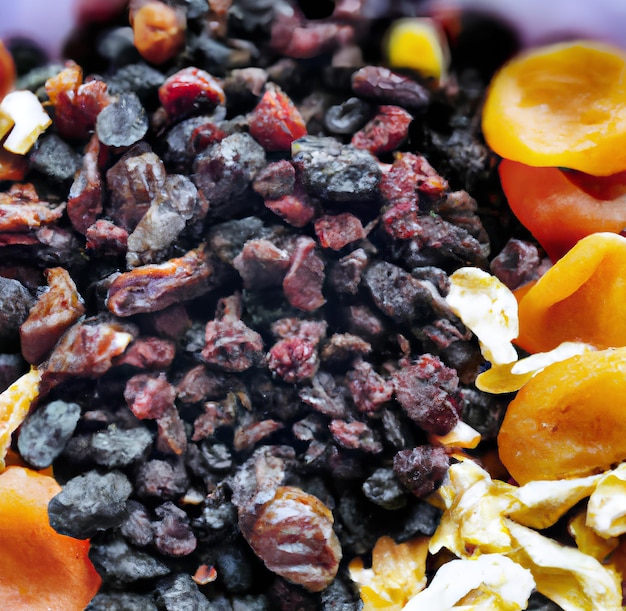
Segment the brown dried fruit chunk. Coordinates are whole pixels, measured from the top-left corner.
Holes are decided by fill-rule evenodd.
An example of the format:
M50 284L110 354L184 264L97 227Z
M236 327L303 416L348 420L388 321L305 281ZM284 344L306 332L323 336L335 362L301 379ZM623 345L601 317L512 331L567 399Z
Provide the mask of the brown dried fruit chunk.
M312 311L322 306L326 301L322 293L322 288L325 276L324 271L324 263L315 251L316 244L311 238L301 237L297 241L295 250L290 268L283 281L283 288L286 298L292 306L304 311Z
M397 453L393 460L393 468L395 473L404 486L412 492L416 497L424 497L433 491L442 481L448 469L450 461L445 448L432 446L419 446L412 449L406 449Z
M46 270L45 274L50 289L41 295L30 311L28 317L21 327L20 331L22 354L27 361L32 364L39 364L53 347L67 329L84 314L85 308L81 297L78 293L76 286L67 271L62 268L58 267Z
M100 321L94 319L76 323L68 329L56 345L43 370L43 385L53 385L65 379L72 377L98 377L104 374L112 365L112 360L123 353L136 334L136 330L130 325Z
M62 215L65 208L64 203L52 209L50 203L40 201L33 185L14 185L7 193L0 193L0 233L9 232L24 232L57 221Z
M321 591L331 583L336 575L342 555L339 541L333 530L333 519L331 511L316 497L292 486L280 486L272 499L261 506L249 532L244 533L251 547L268 568L282 577L313 592Z
M199 296L213 288L213 267L206 255L204 247L200 247L189 252L179 258L172 259L157 265L145 265L120 275L113 280L108 292L107 307L113 314L123 317L139 313L158 311L178 302Z
M103 189L102 178L98 166L98 158L100 154L100 142L94 133L87 146L83 160L83 166L76 176L69 193L67 207L67 212L73 227L81 233L85 234L88 228L95 223L103 208Z
M124 389L124 397L132 413L139 419L157 419L163 416L168 409L174 406L175 396L175 389L169 382L163 372L156 376L147 374L138 374L129 379Z

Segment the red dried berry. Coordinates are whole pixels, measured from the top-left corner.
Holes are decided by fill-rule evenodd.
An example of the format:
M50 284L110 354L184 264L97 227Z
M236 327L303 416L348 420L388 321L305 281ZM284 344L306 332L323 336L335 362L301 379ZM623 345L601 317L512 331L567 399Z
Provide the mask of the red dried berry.
M306 126L302 116L289 97L278 86L268 86L267 90L249 117L250 133L263 147L267 151L278 151L289 150L293 141L307 134Z
M218 80L206 71L193 67L188 67L177 72L164 81L159 90L159 100L169 116L173 118L179 118L190 114L195 111L211 109L225 102L225 94Z
M317 351L314 345L310 342L297 337L279 340L270 350L268 361L268 366L271 371L282 378L285 382L292 383L296 383L302 380L312 378L315 374L319 366L319 359Z
M382 105L375 117L360 130L354 134L351 142L356 148L368 150L373 154L377 155L395 150L407 138L409 125L413 119L412 115L402 108L394 105Z

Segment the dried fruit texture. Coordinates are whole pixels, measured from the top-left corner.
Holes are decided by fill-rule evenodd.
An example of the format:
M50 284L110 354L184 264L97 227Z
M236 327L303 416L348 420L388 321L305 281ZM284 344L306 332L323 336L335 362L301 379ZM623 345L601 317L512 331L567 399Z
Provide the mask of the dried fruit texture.
M86 139L93 130L99 112L110 103L110 98L107 92L107 84L100 80L89 80L84 83L82 69L76 63L69 61L61 72L47 80L45 84L45 90L55 111L55 127L61 135L69 138Z
M225 102L225 94L219 81L207 72L195 67L187 67L173 74L159 88L159 99L170 118L181 118L189 114L193 111L210 110L216 106Z
M293 141L307 134L306 124L299 111L288 96L277 86L269 84L262 98L249 116L249 126L251 135L261 144L266 151L289 151Z
M599 43L586 41L575 41L546 46L525 53L513 59L498 72L490 84L483 112L482 126L487 143L499 156L534 166L565 167L600 176L606 176L626 170L626 54L622 50Z
M521 484L534 480L551 480L584 476L608 469L611 465L626 459L626 420L622 409L625 384L623 373L626 363L626 347L586 353L548 366L524 385L508 408L498 436L498 442L500 459L512 476Z
M101 580L88 557L89 542L58 534L49 524L47 509L49 500L62 489L53 478L28 469L14 466L0 474L0 563L2 578L0 582L0 597L4 609L11 611L26 609L37 611L59 608L69 611L82 611L98 591Z
M511 209L523 225L531 232L553 261L558 260L582 238L595 232L611 232L620 233L626 226L626 171L606 177L596 177L583 173L545 167L535 167L503 159L499 166L501 183Z
M243 532L251 547L269 569L293 583L301 585L309 591L316 592L323 590L332 582L337 572L342 555L339 541L333 530L333 519L331 511L316 497L292 486L279 486L276 490L274 497L259 508L249 531Z
M84 303L76 287L67 270L59 267L46 270L45 275L48 282L48 291L42 294L30 311L28 317L20 329L22 353L25 359L32 364L39 364L53 347L61 336L85 311Z
M211 287L213 268L207 257L203 248L199 248L185 254L179 258L171 259L161 264L139 266L131 271L121 274L112 282L108 292L107 306L113 314L124 317L143 312L153 312L161 310L179 301L198 296L208 291Z
M445 35L436 22L430 19L422 18L408 18L394 21L387 34L386 49L388 61L391 68L407 68L415 70L424 77L439 81L445 78L450 60L449 51Z
M370 569L365 569L361 558L356 558L349 563L350 576L358 584L364 611L401 611L410 599L423 589L426 584L426 562L428 551L428 537L420 537L401 543L395 543L392 538L385 536L378 539L372 551L372 564Z
M393 151L405 141L408 136L408 128L413 119L412 115L402 108L391 105L383 105L378 110L377 114L360 130L352 136L351 144L357 148L369 150L373 154L378 155Z
M85 234L88 228L95 223L103 208L103 189L102 178L98 164L101 148L99 138L94 134L86 147L81 170L76 175L68 196L67 212L73 227L78 231Z
M41 374L37 369L33 368L28 372L20 377L0 394L0 469L4 468L6 455L11 443L11 436L25 418L34 402L38 399Z
M54 207L46 201L40 201L36 191L31 183L21 185L14 185L6 192L0 194L0 233L8 232L19 233L38 228L44 225L50 224L60 219L65 208L64 204Z
M185 38L186 22L184 15L171 6L159 1L149 1L136 11L131 12L130 18L134 39L134 45L144 59L155 64L161 64L174 57L183 46Z
M626 346L626 326L622 312L626 288L622 280L625 272L626 250L626 238L610 233L597 233L584 238L550 269L532 286L522 288L517 294L519 301L519 333L516 343L529 352L542 352L551 350L566 341L580 341L602 348Z
M424 354L417 358L415 363L396 371L393 377L393 381L396 398L409 417L425 430L438 435L443 435L451 431L458 422L462 408L462 400L458 386L459 381L456 370L449 368L436 356L429 354Z

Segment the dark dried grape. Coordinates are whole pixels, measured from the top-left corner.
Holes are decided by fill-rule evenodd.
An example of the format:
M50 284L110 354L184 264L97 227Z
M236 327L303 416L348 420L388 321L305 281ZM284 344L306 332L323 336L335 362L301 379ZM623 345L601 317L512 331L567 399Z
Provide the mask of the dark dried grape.
M325 115L324 120L326 126L330 132L337 134L353 134L365 125L372 113L372 107L366 102L358 98L352 97L341 104L329 107Z

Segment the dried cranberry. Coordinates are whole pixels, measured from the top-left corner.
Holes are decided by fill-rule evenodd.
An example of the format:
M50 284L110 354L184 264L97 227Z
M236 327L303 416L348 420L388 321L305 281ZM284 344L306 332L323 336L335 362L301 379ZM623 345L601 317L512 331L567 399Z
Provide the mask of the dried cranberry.
M196 111L211 109L225 102L225 94L218 80L205 71L194 67L188 67L177 72L168 78L159 89L159 100L170 118L180 118Z
M351 142L355 147L368 150L376 155L393 151L407 139L409 125L413 119L412 115L402 108L391 105L383 105L379 109L377 114L359 131L353 135Z
M449 467L449 458L444 448L432 446L420 446L415 448L402 450L395 455L393 462L393 468L395 473L404 486L410 490L416 497L424 497L434 490L441 482Z
M291 100L278 86L268 86L266 92L249 117L249 127L251 135L261 144L266 151L274 151L289 150L293 141L307 134L305 123L300 113Z
M302 380L312 378L316 372L319 365L319 357L314 345L309 341L296 337L287 339L283 339L279 341L270 349L268 363L269 369L287 382L291 383L295 383Z

